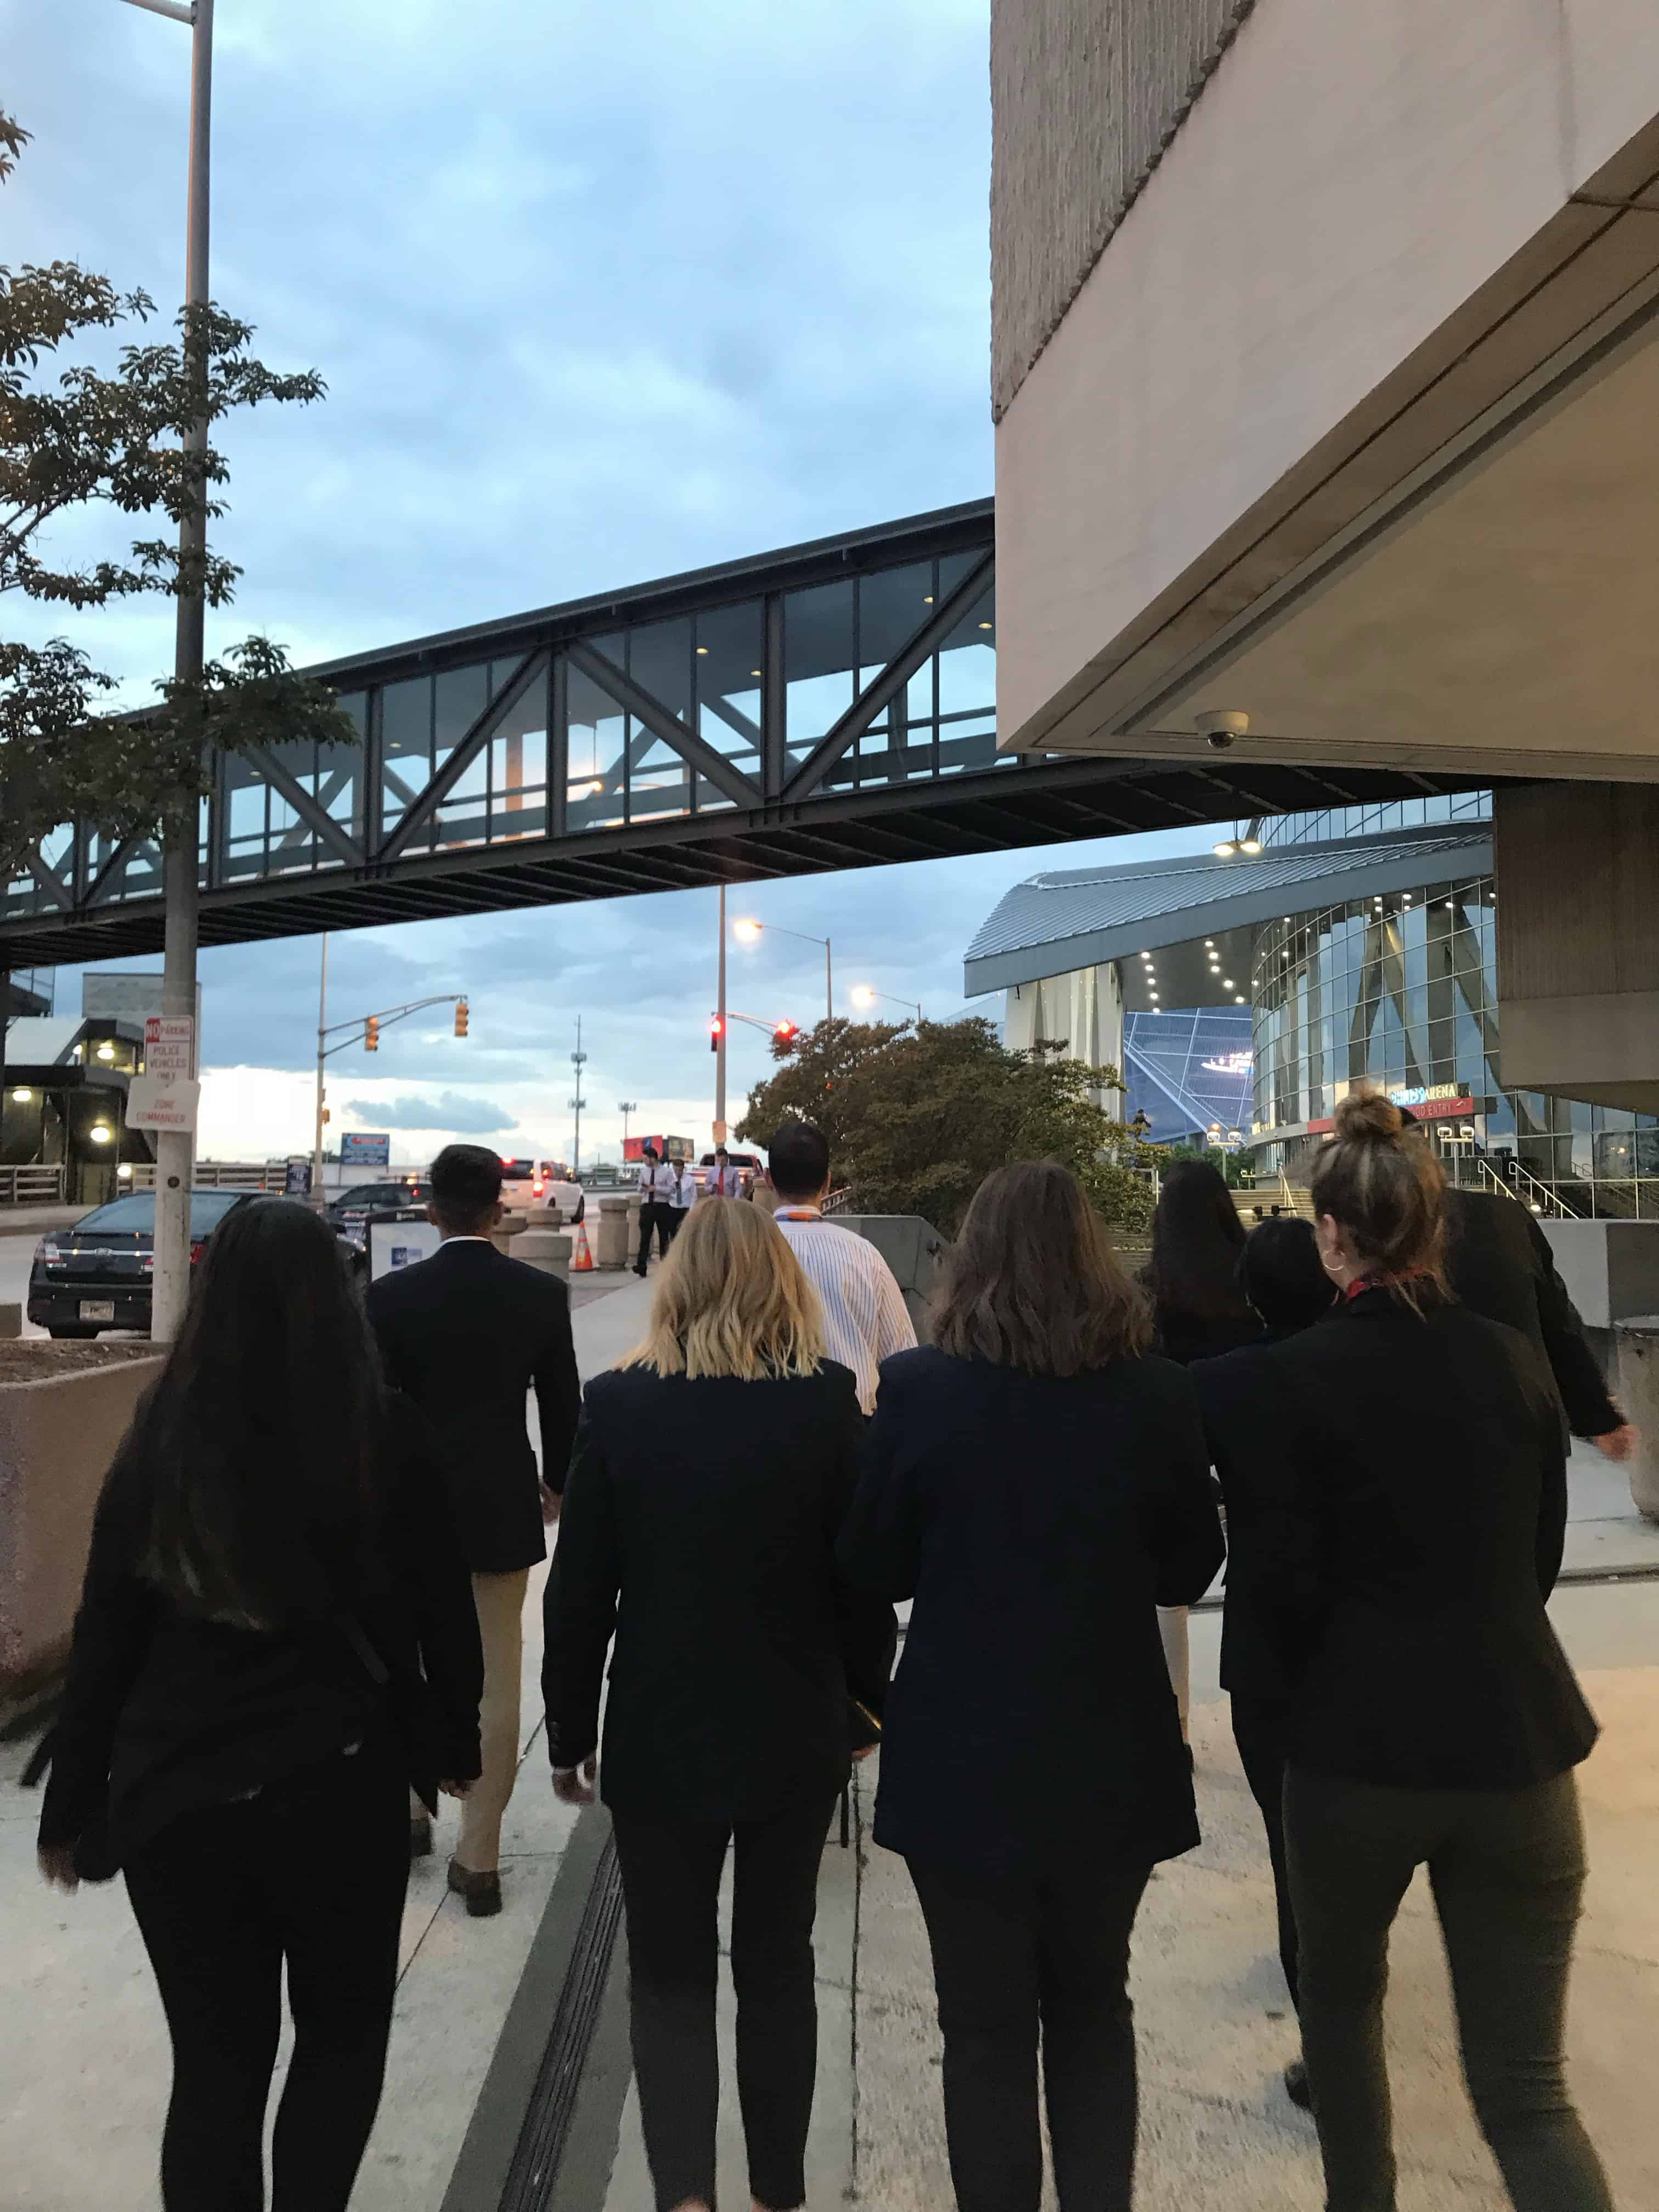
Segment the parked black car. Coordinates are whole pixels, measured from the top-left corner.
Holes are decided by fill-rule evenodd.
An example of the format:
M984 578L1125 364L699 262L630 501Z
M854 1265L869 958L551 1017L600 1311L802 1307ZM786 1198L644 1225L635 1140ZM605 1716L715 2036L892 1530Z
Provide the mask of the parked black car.
M68 1230L50 1233L36 1247L27 1295L27 1318L58 1339L90 1339L106 1328L149 1332L151 1322L155 1196L153 1191L130 1192L89 1212ZM201 1188L191 1192L190 1223L192 1267L218 1223L254 1193Z
M357 1227L373 1216L428 1205L431 1197L430 1182L419 1177L387 1176L374 1182L351 1187L325 1206L325 1217L339 1227Z

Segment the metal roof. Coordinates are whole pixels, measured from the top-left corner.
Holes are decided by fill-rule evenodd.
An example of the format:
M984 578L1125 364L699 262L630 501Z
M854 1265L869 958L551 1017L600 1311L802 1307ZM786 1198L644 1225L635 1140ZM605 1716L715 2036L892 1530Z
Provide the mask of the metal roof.
M1273 848L1255 857L1202 854L1112 867L1047 872L1012 888L989 915L964 955L964 994L970 997L1242 927L1271 921L1286 909L1301 912L1366 893L1389 892L1490 872L1493 861L1489 822L1389 832L1371 837Z

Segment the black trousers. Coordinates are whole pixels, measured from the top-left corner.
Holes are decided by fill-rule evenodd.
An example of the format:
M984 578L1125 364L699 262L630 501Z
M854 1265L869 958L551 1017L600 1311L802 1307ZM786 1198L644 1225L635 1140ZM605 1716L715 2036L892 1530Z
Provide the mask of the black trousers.
M1395 2212L1395 2167L1382 2026L1389 1930L1417 1866L1427 1863L1451 1973L1464 2068L1474 2109L1517 2212L1613 2212L1605 2173L1570 2100L1563 2063L1567 1984L1586 1866L1576 1784L1571 1774L1516 1792L1401 1790L1311 1773L1292 1765L1285 1776L1285 1828L1293 1900L1301 1938L1302 2033L1326 2173L1328 2212Z
M944 2045L944 2098L950 2160L959 2212L1038 2212L1043 2178L1037 2085L1039 2029L1056 2191L1062 2212L1130 2212L1138 2122L1136 2054L1127 1982L1130 1936L1150 1869L1125 1870L1086 1861L1044 1877L983 1876L909 1862L931 1943Z
M1276 1900L1279 1956L1291 2002L1299 2007L1298 1943L1286 1863L1283 1807L1284 1782L1291 1708L1285 1701L1235 1694L1231 1698L1233 1735L1248 1783L1261 1815L1268 1844Z
M130 1896L160 1988L173 2050L173 2083L161 2150L162 2197L167 2212L264 2212L263 2128L278 2044L284 1964L296 2038L276 2123L272 2156L274 2212L344 2212L379 2105L396 1983L399 1929L408 1870L408 1784L390 1758L368 1745L353 1756L337 1756L264 1790L257 1797L181 1817L134 1854L125 1871ZM319 1837L332 1838L319 1880Z
M672 1237L669 1218L673 1211L670 1206L653 1201L642 1201L640 1212L639 1244L635 1272L642 1277L646 1274L654 1232L657 1240L659 1256L665 1257Z
M719 2081L715 2008L719 1953L716 1901L728 1844L734 1845L731 1964L737 1999L737 2069L751 2194L769 2212L793 2212L805 2201L805 2154L817 2075L817 2009L812 1936L819 1867L834 1802L828 1800L792 1808L767 1820L732 1825L613 1814L626 1911L631 1985L632 2046L644 2136L659 2212L669 2212L689 2197L714 2204Z

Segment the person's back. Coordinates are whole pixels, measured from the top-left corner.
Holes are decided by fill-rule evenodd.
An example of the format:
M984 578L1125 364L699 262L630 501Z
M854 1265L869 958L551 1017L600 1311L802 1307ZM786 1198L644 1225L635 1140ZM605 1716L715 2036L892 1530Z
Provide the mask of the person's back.
M823 1218L821 1209L830 1183L828 1142L813 1125L796 1121L777 1131L768 1151L776 1220L823 1305L827 1354L853 1370L861 1409L867 1415L874 1407L881 1362L916 1343L915 1331L898 1284L883 1255L866 1239Z
M483 1146L447 1146L433 1163L431 1215L444 1237L437 1254L372 1284L367 1303L388 1377L427 1412L447 1470L484 1651L483 1772L463 1808L460 1834L447 1878L476 1918L501 1911L500 1831L519 1766L523 1609L529 1573L545 1556L544 1522L556 1516L580 1404L567 1287L558 1279L500 1254L489 1236L501 1219L501 1162ZM526 1423L526 1393L534 1388L542 1446L542 1483ZM432 1847L429 1826L412 1807L410 1848L421 1856Z
M836 1574L833 1547L854 1484L861 1425L850 1373L824 1359L817 1304L787 1243L764 1212L729 1201L695 1206L659 1275L647 1338L618 1369L591 1382L545 1602L544 1688L555 1792L571 1803L591 1796L607 1652L615 1637L599 1784L611 1814L628 1916L635 2069L658 2203L686 2212L713 2205L719 2074L715 2033L719 1888L727 1850L734 1852L732 1959L744 2123L754 2197L778 2209L801 2204L817 2036L811 1929L820 1860L831 1809L850 1770L850 1692L879 1715L896 1632L890 1607L851 1597Z
M1302 1483L1310 1539L1320 1547L1320 1593L1304 1623L1314 1645L1299 1701L1293 1756L1320 1770L1407 1785L1520 1787L1584 1755L1587 1715L1544 1610L1561 1558L1566 1508L1565 1468L1553 1397L1516 1332L1426 1294L1421 1313L1382 1288L1365 1291L1274 1355L1285 1448Z
M100 1498L40 1823L41 1870L64 1887L121 1870L155 1973L173 2039L175 2076L162 2148L162 2191L169 2206L227 2205L259 2201L262 2140L285 1976L295 2037L272 2149L276 2197L322 2212L343 2212L380 2094L408 1867L407 1790L464 1790L478 1771L479 1644L441 1475L419 1416L383 1393L369 1335L331 1228L307 1208L275 1198L239 1207L215 1233L165 1370L142 1403ZM325 1880L314 1859L318 1836L327 1837Z
M1037 2212L1043 2178L1036 2083L1040 2027L1058 2193L1063 2204L1127 2204L1134 2162L1135 2055L1126 1984L1131 1929L1153 1865L1198 1842L1192 1780L1154 1609L1199 1598L1224 1553L1193 1384L1178 1366L1146 1354L1151 1322L1075 1178L1056 1162L1000 1169L975 1194L934 1303L932 1345L886 1361L857 1498L840 1547L849 1576L884 1597L915 1601L887 1712L874 1837L905 1856L928 1926L945 2041L944 2087L951 2169L961 2212Z
M1208 1160L1177 1160L1164 1173L1153 1220L1152 1255L1141 1279L1152 1304L1158 1351L1182 1364L1219 1355L1260 1338L1262 1324L1250 1310L1238 1285L1238 1265L1247 1236L1230 1190L1219 1172Z
M1444 1282L1443 1170L1386 1099L1351 1091L1315 1162L1310 1185L1322 1259L1344 1295L1333 1316L1274 1350L1289 1471L1260 1595L1294 1686L1283 1816L1301 1963L1303 2040L1332 2212L1393 2212L1395 2163L1382 2027L1389 1930L1417 1866L1427 1864L1457 1999L1465 2071L1478 2117L1521 2212L1612 2212L1604 2174L1572 2107L1562 2070L1565 1990L1586 1865L1574 1770L1593 1745L1596 1729L1544 1610L1561 1558L1566 1490L1559 1405L1534 1350L1521 1334L1452 1303Z
M1447 1190L1447 1278L1455 1297L1475 1313L1519 1330L1547 1362L1571 1433L1596 1440L1609 1457L1624 1457L1629 1449L1624 1424L1539 1223L1527 1206L1497 1193L1455 1188Z

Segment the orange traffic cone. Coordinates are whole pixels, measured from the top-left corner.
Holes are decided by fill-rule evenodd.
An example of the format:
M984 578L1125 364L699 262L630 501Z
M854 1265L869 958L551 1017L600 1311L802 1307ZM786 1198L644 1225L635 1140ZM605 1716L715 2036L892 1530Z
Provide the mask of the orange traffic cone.
M577 1243L571 1264L571 1273L594 1271L595 1266L586 1231L585 1222L579 1222L576 1225Z

